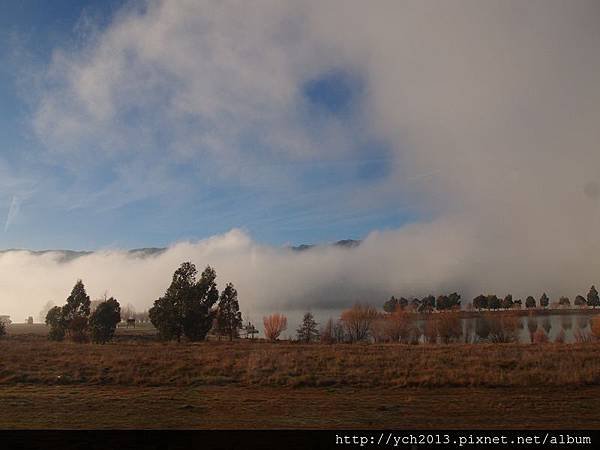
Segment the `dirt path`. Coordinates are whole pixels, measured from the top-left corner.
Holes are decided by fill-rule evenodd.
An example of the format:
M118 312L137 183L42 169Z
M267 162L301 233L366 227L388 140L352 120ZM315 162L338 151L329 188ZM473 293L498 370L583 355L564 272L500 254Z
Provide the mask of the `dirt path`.
M426 428L446 429L467 428L600 428L600 387L535 389L513 388L371 389L268 388L244 387L159 388L19 385L0 387L0 429L25 428L167 428L233 428L237 429L274 428L401 428L405 429Z

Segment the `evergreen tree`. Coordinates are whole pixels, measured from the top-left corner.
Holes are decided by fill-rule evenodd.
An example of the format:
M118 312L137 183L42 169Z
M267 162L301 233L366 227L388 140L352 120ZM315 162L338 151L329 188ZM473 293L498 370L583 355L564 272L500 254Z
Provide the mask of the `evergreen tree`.
M184 262L175 272L171 283L164 296L156 300L153 307L149 311L150 320L157 329L161 338L165 340L177 339L179 341L183 335L190 341L197 341L205 339L212 326L216 313L213 307L219 298L219 293L216 287L216 272L208 265L203 272L199 281L196 281L197 271L195 265L189 262Z
M71 293L67 299L66 304L61 308L62 319L66 327L67 332L74 341L79 342L84 342L88 340L88 322L90 314L91 303L90 298L87 294L82 280L78 280L74 286Z
M121 319L121 310L119 302L112 297L107 300L100 303L93 312L90 318L90 324L91 334L93 342L104 344L113 338L116 328Z
M88 318L90 314L90 309L91 303L90 298L87 294L82 280L78 280L73 288L71 293L67 299L67 303L62 309L63 315L67 323L78 317Z
M595 287L596 286L592 286L590 289L589 293L587 295L587 305L593 307L600 306L600 300L598 292Z
M473 299L473 307L479 310L488 308L488 299L487 297L483 295L479 295Z
M496 310L500 308L501 304L501 302L499 298L495 295L488 295L487 298L487 303L488 309L491 309Z
M237 297L237 292L232 283L228 283L226 287L222 292L220 297L216 315L216 322L217 332L221 335L228 336L230 341L239 336L239 330L242 326L242 318L239 309L239 305Z
M45 323L50 327L49 336L48 336L50 340L59 341L63 340L65 336L66 330L66 325L62 311L62 308L58 306L53 306L47 313L45 319Z
M536 307L536 303L535 299L531 296L528 296L526 299L525 304L526 308L534 308Z
M319 338L318 324L316 322L312 313L308 312L304 315L301 326L297 330L297 336L298 340L302 342L309 343L318 340Z
M569 307L570 305L570 301L568 297L561 297L559 300L559 305L566 307Z
M510 309L512 308L514 304L512 295L510 294L509 294L502 300L501 305L501 307L505 309Z
M549 299L545 292L540 298L539 302L541 307L546 308L548 307L549 303Z

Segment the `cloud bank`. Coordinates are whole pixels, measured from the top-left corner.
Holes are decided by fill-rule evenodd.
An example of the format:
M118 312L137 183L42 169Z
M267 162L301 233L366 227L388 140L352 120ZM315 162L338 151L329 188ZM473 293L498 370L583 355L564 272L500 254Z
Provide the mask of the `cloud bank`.
M310 202L365 214L375 207L419 212L410 222L391 230L373 232L355 249L324 248L300 254L255 242L240 230L195 243L175 244L161 256L136 260L121 252L101 252L62 264L52 257L10 253L2 256L0 278L4 291L3 310L19 315L52 297L64 298L77 276L85 279L95 296L105 289L141 308L163 292L176 265L185 260L214 265L221 279L237 284L244 310L337 309L359 300L380 304L388 295L421 295L459 289L467 298L482 292L519 295L576 295L600 280L599 246L600 214L600 91L596 85L600 66L600 6L595 1L509 1L464 1L448 2L256 2L164 1L130 4L103 30L73 48L57 49L32 118L32 128L53 157L68 166L114 163L122 167L108 199L139 198L186 188L168 169L177 163L193 167L199 177L215 173L242 186L262 186L292 201L308 193L291 172L281 172L281 165L372 157L357 141L375 137L389 144L386 174L365 185L311 191ZM314 111L301 92L307 82L338 69L354 74L364 84L357 108L346 116ZM163 182L153 187L143 175L159 167Z

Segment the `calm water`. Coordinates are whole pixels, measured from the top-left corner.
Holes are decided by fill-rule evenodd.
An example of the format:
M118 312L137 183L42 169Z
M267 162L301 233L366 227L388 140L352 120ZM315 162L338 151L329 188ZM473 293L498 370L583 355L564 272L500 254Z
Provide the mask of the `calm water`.
M517 317L514 319L518 322L518 327L516 333L519 342L526 343L532 342L532 335L539 330L543 330L548 337L550 342L554 342L562 333L564 336L564 343L570 343L575 342L577 334L589 336L591 333L590 322L594 315L574 314L567 315L550 315ZM489 330L484 317L478 317L476 318L467 318L461 319L463 332L462 342L484 342L488 340ZM424 336L420 340L424 342Z

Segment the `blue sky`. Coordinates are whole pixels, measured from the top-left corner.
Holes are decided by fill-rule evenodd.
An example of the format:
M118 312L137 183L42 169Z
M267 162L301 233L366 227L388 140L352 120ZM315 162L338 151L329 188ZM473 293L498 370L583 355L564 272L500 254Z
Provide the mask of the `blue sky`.
M361 238L374 229L396 228L415 217L415 211L388 194L387 199L355 203L356 193L379 187L389 177L392 160L391 145L370 126L365 118L368 81L360 70L335 61L274 80L293 92L282 107L277 96L265 104L248 102L249 113L239 107L246 89L256 89L234 73L226 88L233 92L215 100L214 112L193 109L206 100L201 91L183 115L162 113L162 104L180 96L187 77L202 76L203 70L225 71L218 61L214 67L164 75L165 69L154 62L145 66L126 55L123 63L160 79L149 91L143 74L139 82L123 75L112 85L99 76L83 95L80 87L86 78L72 79L72 75L113 62L101 50L119 31L119 22L142 21L146 13L120 1L28 1L4 1L0 18L0 170L6 175L1 185L0 208L6 220L0 243L1 248L74 248L161 246L180 240L200 239L236 228L244 229L258 241L277 245L324 242L349 238ZM144 100L112 100L110 120L97 120L99 108L89 122L79 108L90 97L95 108L105 100L93 97L106 88L117 92L126 83L134 83L123 97L140 87ZM212 40L229 37L230 29L226 23L207 34L199 33L185 37L210 53ZM57 133L65 123L75 123L76 133ZM293 65L297 59L292 52L286 65ZM207 82L209 93L217 90L213 83ZM67 104L75 94L84 98ZM45 105L52 105L52 112L46 116ZM236 70L245 70L243 58ZM268 83L257 87L270 89Z

